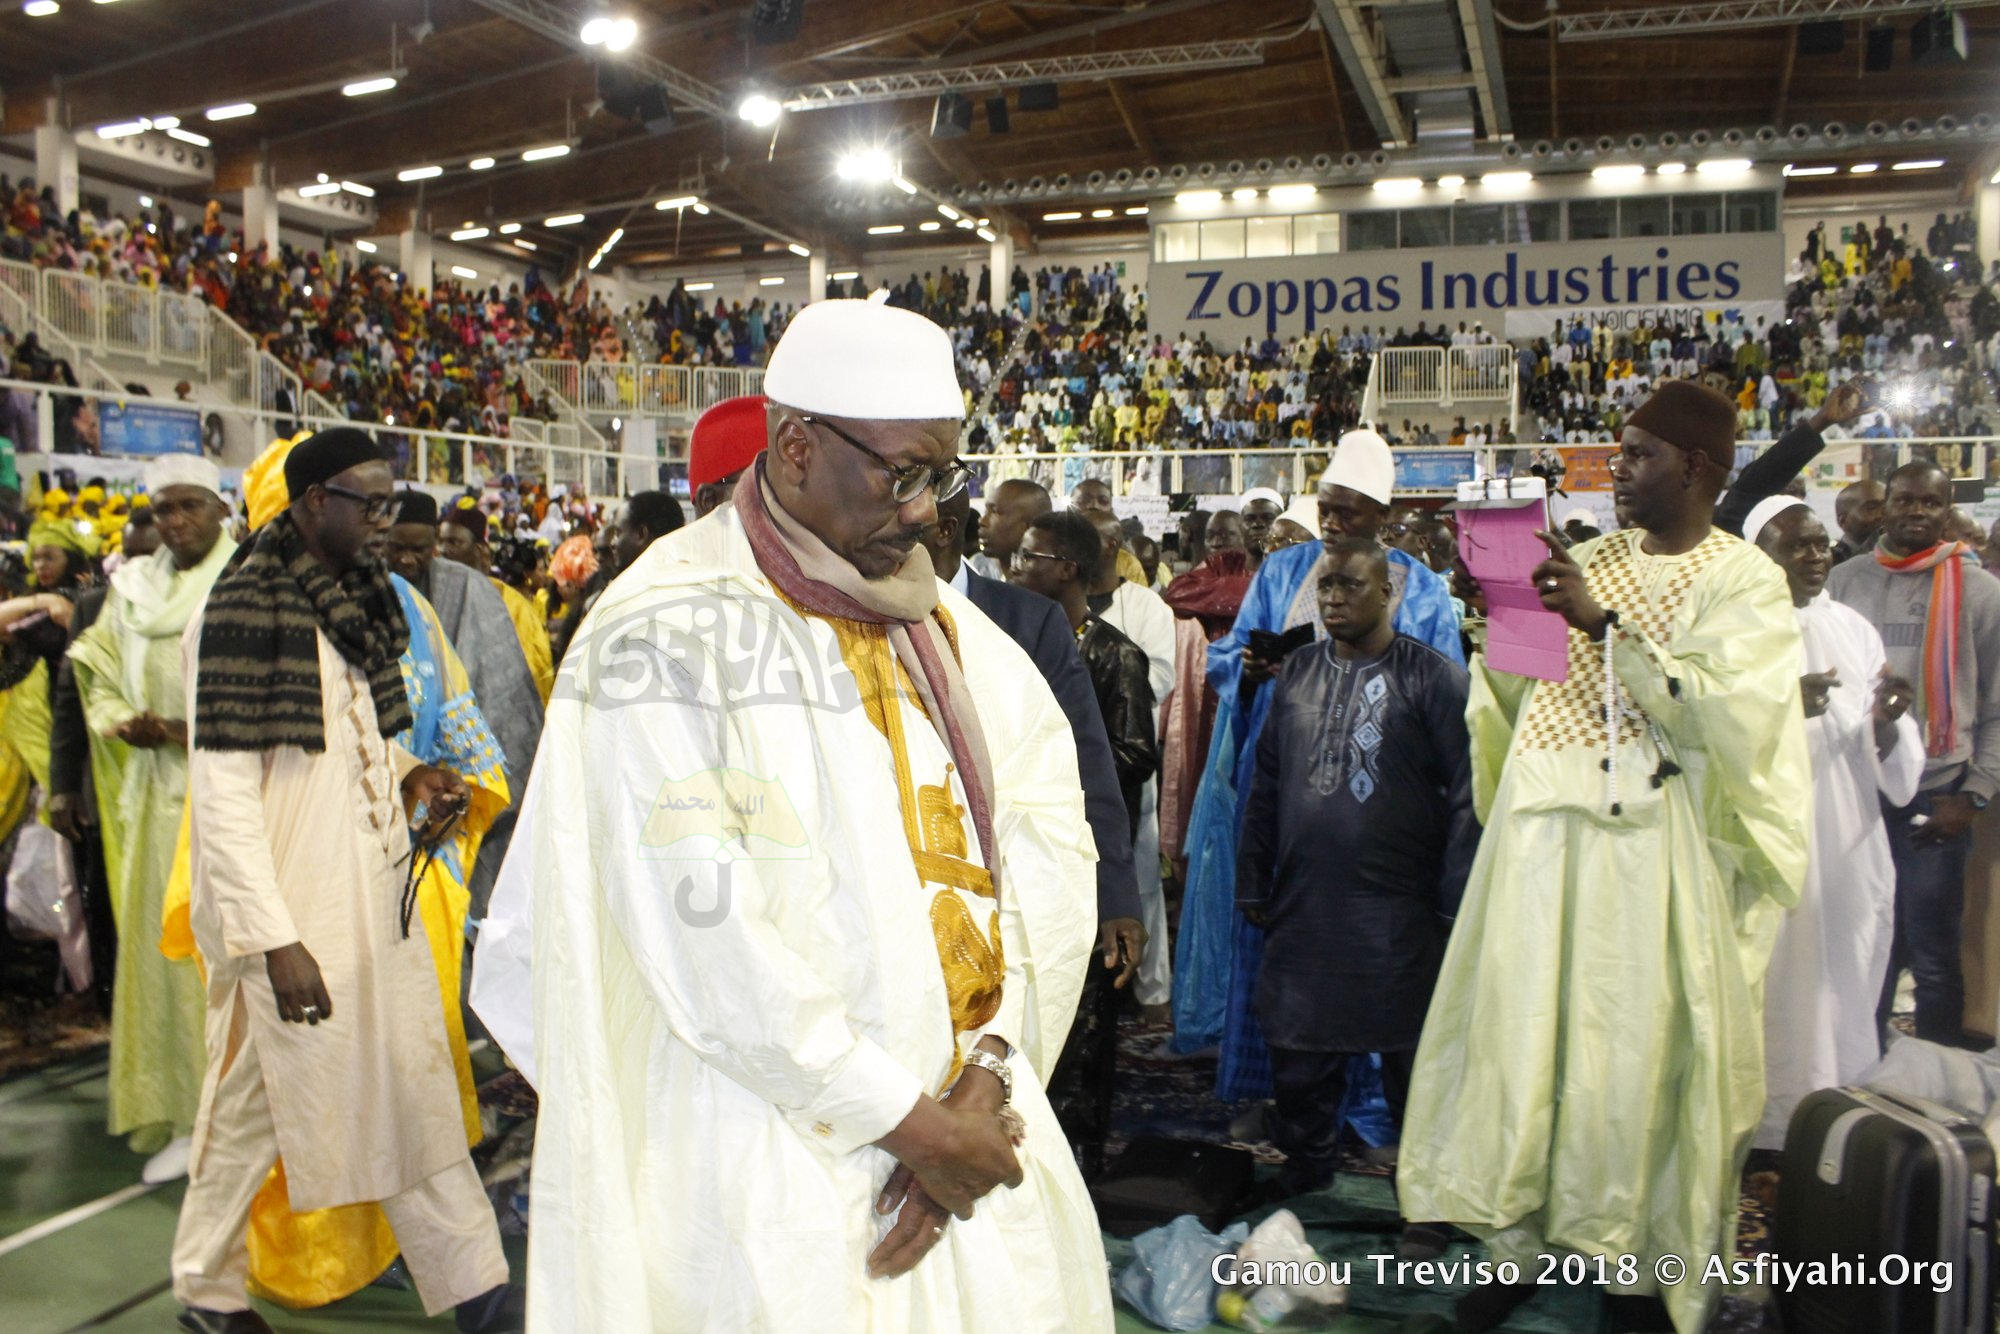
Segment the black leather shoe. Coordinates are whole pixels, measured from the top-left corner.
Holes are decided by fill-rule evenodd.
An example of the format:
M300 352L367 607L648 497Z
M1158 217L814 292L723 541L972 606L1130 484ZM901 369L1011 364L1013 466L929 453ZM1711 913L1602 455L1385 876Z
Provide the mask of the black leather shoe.
M272 1328L262 1316L253 1310L222 1312L193 1307L183 1308L177 1322L184 1328L200 1334L273 1334Z
M525 1288L510 1283L498 1286L479 1296L460 1303L455 1309L455 1324L461 1334L514 1334L525 1329Z

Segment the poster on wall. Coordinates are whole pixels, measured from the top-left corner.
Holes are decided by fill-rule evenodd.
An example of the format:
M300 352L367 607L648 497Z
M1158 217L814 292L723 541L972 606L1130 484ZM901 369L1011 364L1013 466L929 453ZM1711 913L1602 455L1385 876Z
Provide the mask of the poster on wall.
M1475 451L1396 451L1395 456L1395 488L1397 492L1454 492L1459 482L1472 480L1476 476Z
M113 455L156 455L174 453L200 453L202 449L201 419L198 411L149 403L105 401L99 405L100 447L103 453Z
M1653 309L1705 313L1783 300L1783 240L1777 233L1352 252L1267 259L1153 263L1146 278L1151 327L1172 336L1207 334L1211 342L1234 347L1246 339L1289 339L1345 326L1413 330L1419 325L1485 324L1497 337L1512 333L1513 312L1553 317L1559 312Z

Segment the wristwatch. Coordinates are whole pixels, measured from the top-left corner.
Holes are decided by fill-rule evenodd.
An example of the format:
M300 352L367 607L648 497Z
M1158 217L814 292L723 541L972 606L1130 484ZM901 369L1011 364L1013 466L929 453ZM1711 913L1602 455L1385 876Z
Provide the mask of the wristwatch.
M1003 1094L1003 1106L1011 1105L1012 1085L1011 1069L1004 1060L978 1048L974 1048L964 1057L964 1064L969 1067L978 1067L994 1075L1001 1083Z

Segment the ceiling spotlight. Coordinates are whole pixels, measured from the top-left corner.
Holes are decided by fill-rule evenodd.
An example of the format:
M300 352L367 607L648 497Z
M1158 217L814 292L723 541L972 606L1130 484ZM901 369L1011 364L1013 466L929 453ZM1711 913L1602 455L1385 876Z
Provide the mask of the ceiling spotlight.
M1678 176L1686 173L1688 167L1684 162L1676 161L1662 162L1655 168L1656 174L1663 176Z
M1909 171L1935 169L1946 165L1943 159L1922 159L1920 160L1908 160L1892 164L1891 171Z
M212 146L212 141L206 136L181 128L177 125L166 130L168 137L200 147L206 148Z
M1593 179L1615 182L1627 182L1639 179L1644 176L1646 169L1642 164L1615 164L1595 167L1591 174Z
M609 52L617 53L630 49L636 41L638 32L636 21L629 17L598 17L586 21L580 29L579 39L585 46L603 45Z
M477 279L479 275L477 271L463 266L454 265L450 270L452 274L458 277L469 280Z
M60 4L55 0L26 0L22 7L24 14L31 17L41 17L53 15L59 12Z
M1715 159L1697 163L1696 170L1699 175L1740 175L1749 172L1754 165L1749 159Z
M867 227L867 235L890 235L899 234L905 231L905 227L901 224L888 224Z
M1234 202L1247 202L1255 200L1259 193L1257 189L1250 187L1241 187L1232 191L1230 197Z
M484 156L472 160L467 164L470 171L481 171L490 169L496 165L496 159L490 156Z
M246 117L254 115L257 109L254 103L242 102L244 103L226 104L208 109L204 114L207 120L214 122Z
M377 252L378 247L374 242L364 239L359 239L354 242L356 250L362 253L372 254Z
M576 224L584 221L585 215L581 213L574 213L549 217L545 219L544 226L552 228Z
M444 169L437 165L428 165L404 170L397 172L397 180L401 182L411 182L434 178L442 175Z
M774 125L781 112L781 105L766 93L754 92L745 96L738 104L737 113L740 119L760 128Z
M301 187L296 191L301 198L314 198L339 193L341 186L337 183L317 183Z
M556 144L539 147L525 151L520 155L523 162L534 162L559 158L568 154L572 150L568 144Z
M1372 184L1373 191L1385 195L1410 195L1420 192L1423 187L1423 180L1415 177L1392 177L1376 179Z
M496 231L502 236L510 236L522 230L522 224L514 222L500 224Z
M836 162L836 173L842 179L875 183L897 178L896 163L885 148L874 147L849 151Z
M1079 220L1083 215L1077 211L1060 211L1056 212L1045 213L1042 220L1046 222L1057 222Z
M667 211L691 207L699 202L697 196L685 195L660 200L655 203L655 209L661 211Z
M343 95L349 97L358 97L391 90L397 86L399 80L391 75L354 82L343 86L341 90Z
M464 228L450 233L450 239L456 242L461 242L482 239L489 235L489 229L482 226Z
M1175 203L1187 208L1205 208L1218 206L1222 198L1220 190L1194 190L1179 192L1175 197Z
M789 243L787 249L792 253L803 258L810 258L812 251L807 247L798 243Z
M142 209L149 209L154 207L155 202L153 196L142 194L138 196L138 203Z
M364 198L373 198L377 194L375 189L364 184L346 180L337 183L340 189Z

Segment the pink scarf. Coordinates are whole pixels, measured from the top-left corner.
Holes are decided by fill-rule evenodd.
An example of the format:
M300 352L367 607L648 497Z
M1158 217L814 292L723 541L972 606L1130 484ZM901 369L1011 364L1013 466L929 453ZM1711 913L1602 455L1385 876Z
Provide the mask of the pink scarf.
M765 479L765 456L755 462L754 484L737 486L734 503L760 569L783 594L812 614L887 626L892 648L915 684L926 711L957 765L986 865L998 895L1000 863L993 825L993 772L983 732L956 655L938 619L938 585L926 548L917 545L900 570L880 579L867 579L783 509Z
M1957 557L1972 549L1965 543L1941 542L1926 550L1898 558L1878 548L1874 554L1881 567L1896 573L1932 572L1932 587L1926 622L1919 700L1926 719L1926 753L1933 758L1947 756L1954 745L1956 730L1952 691L1958 656L1960 615L1963 581L1963 561Z

